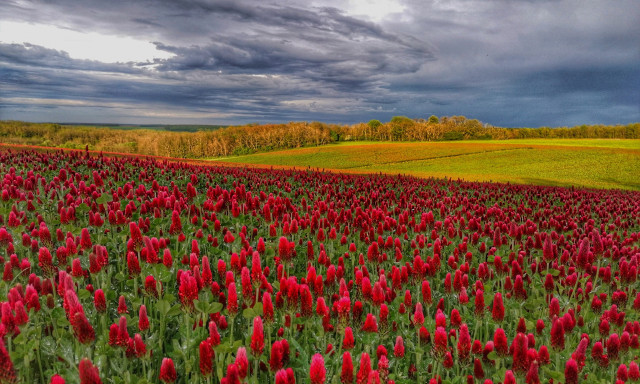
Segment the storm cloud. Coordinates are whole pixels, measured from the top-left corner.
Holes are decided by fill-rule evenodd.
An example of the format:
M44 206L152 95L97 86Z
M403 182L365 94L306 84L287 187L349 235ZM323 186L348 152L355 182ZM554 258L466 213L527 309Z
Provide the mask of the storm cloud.
M408 0L396 3L401 11L379 16L348 6L365 1L310 2L299 0L271 3L260 1L160 0L135 1L5 0L0 5L0 119L19 119L33 121L136 123L195 123L230 124L300 120L348 123L404 115L416 118L438 115L462 115L500 126L553 126L602 123L611 124L640 121L640 13L636 0L622 0L617 2L568 0L544 1L471 0L438 1ZM150 43L165 56L134 61L109 61L78 58L61 48L34 44L27 35L23 41L7 41L2 22L48 25L69 30L136 39ZM119 47L107 46L103 48L117 51Z

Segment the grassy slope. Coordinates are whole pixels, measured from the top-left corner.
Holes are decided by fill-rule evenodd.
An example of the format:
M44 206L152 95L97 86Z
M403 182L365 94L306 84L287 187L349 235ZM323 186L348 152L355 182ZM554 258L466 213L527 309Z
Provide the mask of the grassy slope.
M361 173L374 173L378 172L410 174L422 177L447 177L478 181L492 181L548 185L578 186L600 188L640 189L640 140L570 139L533 139L529 140L397 143L350 142L320 147L303 148L220 159L226 162L294 167L305 167L339 170Z

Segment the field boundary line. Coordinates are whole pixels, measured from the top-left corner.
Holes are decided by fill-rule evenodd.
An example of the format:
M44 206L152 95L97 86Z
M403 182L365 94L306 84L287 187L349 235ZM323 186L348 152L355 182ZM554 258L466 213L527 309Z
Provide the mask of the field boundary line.
M509 151L524 150L531 150L535 148L529 147L521 147L519 148L508 148L470 152L457 154L436 156L421 158L402 160L397 161L379 162L366 165L362 165L346 167L341 169L354 169L382 165L400 164L418 161L432 160L444 158L449 158L466 156L480 154L484 154L488 153Z

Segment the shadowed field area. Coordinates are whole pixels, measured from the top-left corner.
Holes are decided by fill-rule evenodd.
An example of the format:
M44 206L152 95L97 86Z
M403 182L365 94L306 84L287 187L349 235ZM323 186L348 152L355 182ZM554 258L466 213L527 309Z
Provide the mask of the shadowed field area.
M302 148L243 156L215 159L230 163L324 169L358 173L378 173L407 174L423 177L457 178L473 181L493 181L543 185L574 186L601 188L640 189L640 140L578 139L574 140L554 139L533 139L529 140L400 143L386 143L356 142L308 148Z

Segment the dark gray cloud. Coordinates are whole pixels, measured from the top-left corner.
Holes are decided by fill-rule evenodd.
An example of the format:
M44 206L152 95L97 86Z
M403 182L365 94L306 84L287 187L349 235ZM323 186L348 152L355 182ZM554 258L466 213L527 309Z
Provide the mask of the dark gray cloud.
M276 4L260 1L158 0L124 1L76 0L6 0L0 3L0 24L3 20L47 24L76 30L131 37L154 43L158 49L174 56L149 62L109 63L71 58L66 52L30 44L10 44L0 39L0 118L58 121L171 122L236 123L262 121L317 120L350 123L374 118L386 120L393 116L466 115L495 125L512 126L570 125L586 123L625 123L640 120L640 11L635 0L619 0L615 6L604 0L512 1L500 0L456 0L450 1L400 0L405 10L376 21L353 12L340 1L314 2L290 0Z
M103 63L98 61L71 59L68 53L28 43L18 44L6 44L0 43L0 63L9 63L15 66L49 68L73 70L84 71L107 72L122 73L141 73L139 67L143 67L144 63L134 65L130 64L112 63Z

